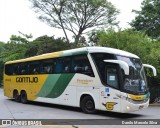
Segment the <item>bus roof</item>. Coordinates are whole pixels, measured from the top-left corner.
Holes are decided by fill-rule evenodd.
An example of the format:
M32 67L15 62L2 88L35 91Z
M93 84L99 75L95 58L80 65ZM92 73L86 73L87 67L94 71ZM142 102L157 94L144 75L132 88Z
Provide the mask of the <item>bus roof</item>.
M109 53L113 54L120 55L133 58L140 58L136 55L131 53L121 50L113 48L103 47L89 47L87 48L90 53L99 53L97 52L102 53Z
M36 60L45 59L54 58L68 56L75 55L79 55L85 53L107 53L119 55L126 56L126 57L139 58L137 55L121 50L112 48L104 47L82 47L84 48L79 48L68 50L56 52L43 54L41 55L31 57L24 59L17 60L11 61L6 62L6 64L16 63L20 62L24 62Z

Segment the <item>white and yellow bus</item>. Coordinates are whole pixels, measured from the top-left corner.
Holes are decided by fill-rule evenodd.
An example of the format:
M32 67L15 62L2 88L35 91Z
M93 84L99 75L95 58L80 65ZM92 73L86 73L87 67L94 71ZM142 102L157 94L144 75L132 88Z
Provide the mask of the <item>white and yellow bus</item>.
M116 49L103 47L85 47L81 48L57 52L45 54L24 59L7 62L5 63L4 80L4 95L8 97L13 98L17 101L21 101L23 103L27 103L27 101L36 101L70 106L79 107L86 113L93 113L97 110L120 112L124 113L133 111L148 107L149 103L149 98L150 94L147 85L147 83L144 71L144 67L148 67L152 69L155 76L156 76L156 70L152 65L142 64L139 57L131 53Z

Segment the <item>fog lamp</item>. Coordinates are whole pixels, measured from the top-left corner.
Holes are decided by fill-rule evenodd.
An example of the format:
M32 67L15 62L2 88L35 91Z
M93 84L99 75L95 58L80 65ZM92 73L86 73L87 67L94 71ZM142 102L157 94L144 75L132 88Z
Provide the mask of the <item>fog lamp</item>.
M132 108L129 106L126 107L128 111L129 110Z

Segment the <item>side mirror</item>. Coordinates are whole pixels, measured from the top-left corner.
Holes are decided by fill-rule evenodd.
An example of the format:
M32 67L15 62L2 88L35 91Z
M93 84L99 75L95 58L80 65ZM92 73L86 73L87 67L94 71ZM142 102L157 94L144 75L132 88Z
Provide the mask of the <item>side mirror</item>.
M143 67L151 68L153 71L153 75L156 76L157 76L157 72L155 68L156 67L151 66L153 65L143 64Z
M127 63L123 61L119 60L104 60L104 62L115 63L120 65L124 71L125 75L129 75L129 67Z

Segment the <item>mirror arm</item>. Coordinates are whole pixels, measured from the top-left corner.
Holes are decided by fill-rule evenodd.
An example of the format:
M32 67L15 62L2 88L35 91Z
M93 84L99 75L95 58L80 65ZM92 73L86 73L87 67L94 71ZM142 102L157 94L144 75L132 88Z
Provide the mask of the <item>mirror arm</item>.
M143 67L151 68L153 71L154 76L157 76L157 72L154 66L146 64L143 64Z
M119 60L104 60L104 62L115 63L120 65L124 70L125 75L129 75L129 67L127 63L123 61Z

